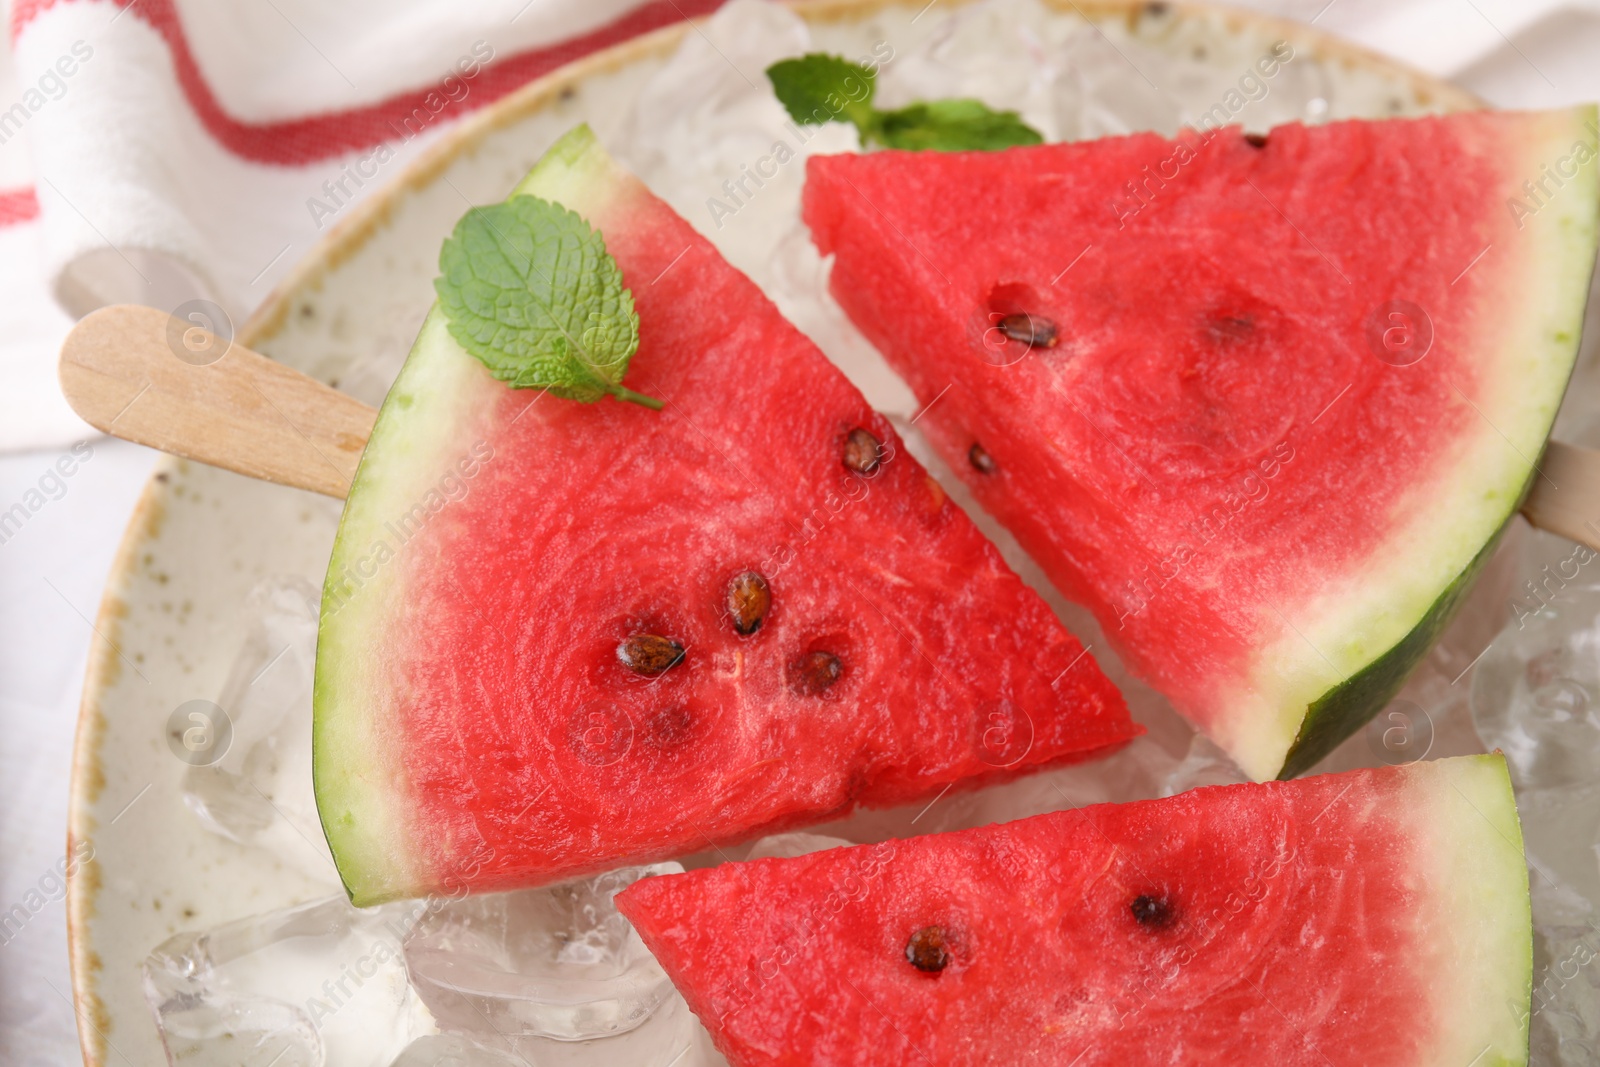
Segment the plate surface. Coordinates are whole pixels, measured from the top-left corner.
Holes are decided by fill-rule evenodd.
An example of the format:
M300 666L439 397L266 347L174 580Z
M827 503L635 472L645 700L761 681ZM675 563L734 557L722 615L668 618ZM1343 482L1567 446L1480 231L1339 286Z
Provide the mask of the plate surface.
M339 513L338 503L176 459L159 464L130 523L98 617L78 729L72 786L69 848L93 853L71 879L67 898L74 987L86 1064L159 1064L164 1055L140 988L140 963L153 947L178 931L200 929L336 891L332 875L208 833L186 807L179 787L187 766L168 748L169 716L187 700L216 700L246 634L246 595L269 576L299 576L320 587ZM583 120L625 158L638 97L680 49L712 43L698 29L679 25L593 55L520 90L463 122L385 189L361 205L312 252L238 334L239 341L377 404L430 304L438 244L469 204L498 201L559 134ZM1470 94L1304 28L1243 12L1179 4L998 2L980 5L830 1L796 6L814 48L855 56L889 40L899 55L924 55L955 33L1002 33L1023 15L1059 27L1099 26L1098 40L1226 79L1237 78L1279 38L1293 44L1300 68L1326 85L1327 117L1372 117L1478 106ZM816 318L796 317L878 406L907 429L913 400L830 304ZM656 181L657 188L739 266L767 284L768 250L741 237L750 226L718 228L702 201L717 188ZM1155 733L1181 737L1183 728L1146 693L1138 713ZM1183 108L1199 115L1217 101L1214 93L1172 88ZM985 523L1025 579L1043 582L1004 535ZM883 833L893 819L873 816L856 823L858 838ZM1090 639L1093 624L1049 594L1077 632ZM792 211L798 176L789 192L769 197L762 211ZM971 508L957 482L944 478L954 497Z

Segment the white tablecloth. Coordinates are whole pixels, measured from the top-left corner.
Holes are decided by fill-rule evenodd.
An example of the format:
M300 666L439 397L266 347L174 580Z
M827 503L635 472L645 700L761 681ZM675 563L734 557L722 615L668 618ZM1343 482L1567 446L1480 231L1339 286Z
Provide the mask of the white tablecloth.
M70 750L91 625L114 551L153 457L137 447L95 438L90 461L80 464L61 495L36 512L22 531L0 545L0 909L10 909L63 855ZM1539 106L1600 99L1600 3L1559 5L1519 0L1311 0L1253 5L1289 14L1456 80L1495 103L1510 106ZM79 1061L69 991L64 908L55 900L0 948L0 1063L29 1067L52 1067ZM36 488L64 448L0 456L0 512ZM44 279L0 279L0 329L19 300L47 300ZM0 189L27 166L13 156L0 155ZM17 87L0 79L0 111L18 97ZM21 377L6 377L0 391L20 388Z

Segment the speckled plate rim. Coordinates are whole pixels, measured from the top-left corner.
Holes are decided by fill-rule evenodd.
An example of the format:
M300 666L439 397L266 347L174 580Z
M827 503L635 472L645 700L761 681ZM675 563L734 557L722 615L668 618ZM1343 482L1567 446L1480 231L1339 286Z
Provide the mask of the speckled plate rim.
M671 52L695 24L687 22L665 27L593 53L534 80L460 122L320 239L285 277L236 333L237 342L256 349L280 332L291 307L302 294L319 288L325 279L387 225L395 208L409 195L432 184L454 160L471 153L491 133L546 108L586 79ZM126 597L141 554L160 531L167 509L171 474L179 460L169 456L159 460L136 505L115 556L95 622L75 736L70 785L67 854L93 837L96 806L106 779L101 748L109 690L121 668L117 647L121 629L132 609ZM1404 64L1300 23L1252 11L1202 3L1153 4L1140 0L1042 0L1048 7L1093 21L1134 20L1146 7L1163 7L1178 18L1221 17L1224 24L1281 38L1321 60L1380 73L1410 86L1418 101L1452 111L1488 106L1474 94ZM74 1003L85 1067L101 1067L105 1062L106 1011L97 991L98 959L88 934L102 880L98 862L91 858L68 873L67 928ZM805 20L816 23L857 19L883 8L921 6L923 0L786 0ZM946 0L946 10L977 0Z

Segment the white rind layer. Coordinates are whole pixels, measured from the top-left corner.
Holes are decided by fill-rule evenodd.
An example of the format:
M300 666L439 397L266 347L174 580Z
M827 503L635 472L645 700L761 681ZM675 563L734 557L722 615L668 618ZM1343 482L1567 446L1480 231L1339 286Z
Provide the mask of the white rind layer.
M1498 754L1447 759L1410 765L1402 771L1410 780L1395 817L1411 829L1430 900L1418 907L1419 943L1433 958L1417 961L1420 972L1429 976L1432 1001L1428 1015L1437 1044L1418 1062L1420 1067L1521 1067L1528 1062L1532 967L1532 942L1529 885L1520 826L1505 760Z
M385 526L398 523L436 487L458 455L470 454L471 427L462 417L480 408L494 379L449 336L445 317L436 305L425 321L407 361L386 398L349 494L324 585L314 689L313 773L319 816L345 886L356 904L365 905L403 896L426 880L405 814L413 805L402 761L402 735L395 724L404 696L385 689L382 660L395 648L390 636L404 629L409 577L449 563L414 559L404 546L380 564L375 544L396 545Z

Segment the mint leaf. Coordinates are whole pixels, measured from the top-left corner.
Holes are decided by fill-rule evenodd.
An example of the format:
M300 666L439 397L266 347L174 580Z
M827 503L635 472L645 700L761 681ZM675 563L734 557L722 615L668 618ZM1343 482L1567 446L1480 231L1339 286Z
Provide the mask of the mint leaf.
M988 150L1043 142L1042 136L1023 122L1015 111L995 111L975 99L954 99L917 103L890 112L874 109L875 71L831 54L813 53L779 62L766 69L776 95L793 119L803 124L818 125L832 121L848 121L857 127L863 145L878 144L893 148L951 151Z
M887 147L918 150L926 149L943 151L990 150L1043 143L1042 135L1024 123L1015 111L995 112L979 101L971 99L951 99L925 103L918 103L894 111L878 113L875 139Z
M837 120L849 121L864 131L874 116L871 99L875 89L875 73L867 68L834 55L811 53L799 58L784 60L770 66L766 72L777 97L794 120L803 124L818 125Z
M660 410L661 402L626 389L620 384L638 344L638 320L631 295L600 234L575 212L537 197L517 196L503 203L470 209L443 245L435 288L449 321L449 332L464 349L484 363L495 378L518 388L537 388L567 399L594 403L606 394Z

